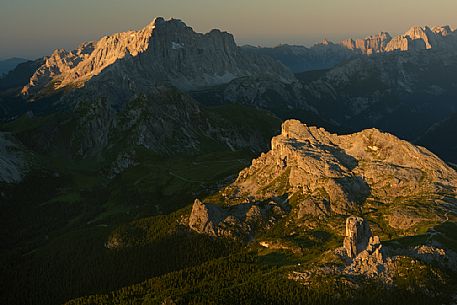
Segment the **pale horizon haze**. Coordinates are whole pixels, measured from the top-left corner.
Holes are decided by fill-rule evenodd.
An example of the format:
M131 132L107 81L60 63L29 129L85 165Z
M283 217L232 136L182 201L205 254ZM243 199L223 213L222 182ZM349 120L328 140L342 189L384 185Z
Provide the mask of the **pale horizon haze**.
M386 0L382 1L366 0L284 0L280 1L266 0L233 0L229 1L215 0L86 0L73 1L65 0L0 0L0 58L21 57L32 59L47 55L57 48L73 49L83 42L97 39L104 35L142 28L157 16L180 18L198 32L207 32L214 28L232 33L239 45L247 44L266 46L274 46L282 43L297 44L309 46L326 38L332 41L339 41L348 37L357 38L386 31L394 35L404 32L414 25L449 25L454 28L457 24L457 0L437 0L433 1L417 0Z

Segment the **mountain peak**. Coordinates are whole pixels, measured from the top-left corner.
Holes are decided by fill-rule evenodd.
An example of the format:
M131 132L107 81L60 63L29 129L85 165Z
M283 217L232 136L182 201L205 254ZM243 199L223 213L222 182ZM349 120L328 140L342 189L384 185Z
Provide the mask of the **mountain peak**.
M382 198L387 202L396 198L445 192L456 193L457 173L425 148L415 146L392 135L375 129L368 129L357 133L345 135L332 134L321 128L308 126L296 120L288 120L283 123L281 134L272 139L271 150L253 161L251 166L242 171L234 183L221 192L228 198L251 198L255 201L261 201L271 198L280 198L286 194L291 198L307 198L297 214L302 215L308 214L313 215L345 214L361 205L367 197ZM270 185L279 185L271 190Z
M150 90L157 85L172 85L184 90L226 83L237 77L259 75L265 75L287 81L295 80L293 74L280 64L271 59L245 52L236 45L234 38L230 33L214 30L205 34L196 32L179 19L172 18L167 20L158 16L143 29L108 35L95 42L84 43L78 48L72 51L58 49L48 56L30 79L21 92L31 100L50 94L61 89L77 89L85 86L89 81L114 82L125 85L126 89L115 94L110 92L106 95L125 96L126 92L132 92L133 96L144 90Z

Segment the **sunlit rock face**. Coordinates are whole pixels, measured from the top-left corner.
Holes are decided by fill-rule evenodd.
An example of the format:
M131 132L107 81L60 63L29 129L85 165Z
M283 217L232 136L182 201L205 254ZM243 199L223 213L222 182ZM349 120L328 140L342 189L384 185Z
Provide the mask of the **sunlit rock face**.
M253 161L251 166L241 171L236 181L223 190L221 194L230 203L241 203L267 200L271 198L282 198L294 205L294 212L299 219L308 216L346 215L355 211L370 197L383 202L393 202L398 199L406 200L410 198L440 198L441 194L449 193L456 194L457 173L425 148L415 146L392 135L375 129L367 129L355 134L343 135L332 134L321 128L311 127L294 120L288 120L282 124L282 133L272 139L272 149ZM397 214L392 210L392 217Z
M397 51L406 51L432 49L440 49L450 47L455 47L457 44L457 37L456 32L452 30L449 26L438 26L431 28L427 26L423 27L415 26L403 34L393 37L389 33L383 32L379 34L360 39L349 39L343 40L340 44L348 49L357 51L363 54L369 55L377 53L381 53Z
M348 49L353 50L358 50L362 53L368 55L376 53L380 53L384 51L387 45L392 39L391 34L384 32L379 33L379 34L368 37L364 39L355 39L357 40L349 39L343 40L340 44Z

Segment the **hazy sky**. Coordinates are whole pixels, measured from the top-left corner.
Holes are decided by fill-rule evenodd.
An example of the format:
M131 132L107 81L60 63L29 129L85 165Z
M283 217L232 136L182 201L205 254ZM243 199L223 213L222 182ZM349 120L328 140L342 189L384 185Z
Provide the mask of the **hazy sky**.
M107 34L141 28L157 16L180 18L197 31L205 32L215 27L233 33L238 43L269 46L285 43L302 44L309 45L326 38L337 41L348 37L358 37L385 31L395 34L406 31L411 25L434 25L449 24L454 28L457 24L457 0L451 0L128 0L0 0L0 58L15 56L34 58L50 53L55 48L73 49L81 42L95 39Z

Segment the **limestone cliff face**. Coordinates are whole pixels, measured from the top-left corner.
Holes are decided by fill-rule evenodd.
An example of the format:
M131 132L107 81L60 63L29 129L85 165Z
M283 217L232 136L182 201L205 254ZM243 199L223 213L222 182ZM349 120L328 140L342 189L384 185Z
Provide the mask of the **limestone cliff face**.
M213 30L206 34L196 33L182 21L174 19L166 20L159 17L139 31L132 31L106 36L95 42L85 43L73 51L57 50L45 60L44 64L37 70L23 90L23 94L30 98L65 88L77 88L85 86L89 81L96 83L92 87L103 91L101 84L115 84L118 92L130 91L134 92L143 91L156 85L170 84L185 90L226 83L235 78L243 76L268 75L289 83L294 80L293 74L285 67L270 58L246 52L236 46L233 36L229 33Z
M136 56L144 51L148 48L150 39L155 25L155 21L139 31L130 31L103 37L99 41L93 42L83 43L76 49L72 51L67 51L63 49L56 50L49 56L45 58L45 62L37 70L31 78L28 85L23 88L22 93L29 95L36 93L43 89L56 90L69 86L79 87L93 77L101 73L103 70L117 61L127 56Z
M309 127L295 120L290 120L283 123L281 134L272 139L272 149L253 161L251 166L242 171L234 183L221 192L229 202L249 202L281 197L287 199L293 206L298 218L308 215L320 215L347 214L359 208L368 197L387 203L402 198L438 198L445 194L457 194L457 173L425 148L418 147L375 129L370 129L354 134L340 136L328 132L321 128Z

